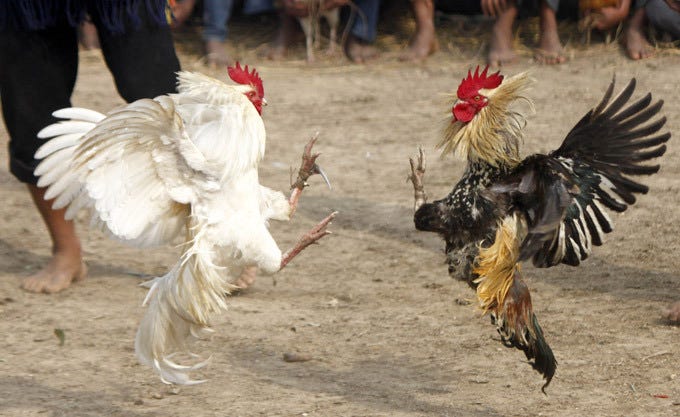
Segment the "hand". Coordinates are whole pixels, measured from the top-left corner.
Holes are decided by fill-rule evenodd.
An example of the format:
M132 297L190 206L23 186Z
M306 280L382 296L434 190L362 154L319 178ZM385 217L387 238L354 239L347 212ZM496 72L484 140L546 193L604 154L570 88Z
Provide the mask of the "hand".
M605 7L592 14L594 20L592 25L595 29L602 30L606 30L610 29L614 27L624 20L627 16L628 10L621 7Z
M283 0L283 9L286 14L296 17L305 17L309 16L310 7L309 0ZM318 10L321 12L345 5L349 3L349 0L325 0Z
M487 16L493 17L497 17L504 11L508 8L508 1L504 0L481 0L481 6L483 14Z

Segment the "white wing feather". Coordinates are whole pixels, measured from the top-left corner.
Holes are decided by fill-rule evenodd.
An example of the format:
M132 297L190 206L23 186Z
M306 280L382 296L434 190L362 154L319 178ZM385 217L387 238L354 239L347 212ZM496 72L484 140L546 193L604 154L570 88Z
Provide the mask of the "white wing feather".
M259 114L244 94L252 90L252 86L231 86L201 74L180 72L178 94L140 100L105 115L90 110L74 108L58 110L53 115L72 119L45 127L40 137L55 137L38 150L36 157L44 158L36 170L41 186L47 186L46 198L55 198L55 208L67 207L66 216L72 219L82 207L93 210L92 225L99 225L116 237L140 247L169 242L182 230L186 231L183 256L169 273L153 280L145 303L148 307L137 334L135 345L137 355L141 362L153 367L165 382L187 384L200 382L189 378L188 373L203 366L205 362L190 366L179 365L171 359L177 352L187 352L191 340L210 330L210 317L226 308L224 296L233 287L228 283L237 278L244 267L254 265L271 274L280 268L281 252L267 229L267 219L288 220L291 208L283 194L260 186L256 169L265 151L265 129Z

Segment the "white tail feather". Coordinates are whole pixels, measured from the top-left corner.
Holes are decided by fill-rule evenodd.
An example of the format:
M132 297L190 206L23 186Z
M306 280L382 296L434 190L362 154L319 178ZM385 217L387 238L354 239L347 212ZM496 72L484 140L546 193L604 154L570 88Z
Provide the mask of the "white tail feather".
M150 287L145 302L149 306L137 332L135 343L136 354L140 362L153 368L164 382L184 385L204 382L191 379L188 374L206 365L207 361L191 365L181 365L169 360L175 353L189 353L189 346L192 341L212 331L209 326L210 316L223 311L227 308L224 297L233 287L228 283L229 279L225 269L217 267L213 264L213 248L203 236L205 228L200 224L194 224L189 230L191 240L189 248L171 271L167 274L144 284Z

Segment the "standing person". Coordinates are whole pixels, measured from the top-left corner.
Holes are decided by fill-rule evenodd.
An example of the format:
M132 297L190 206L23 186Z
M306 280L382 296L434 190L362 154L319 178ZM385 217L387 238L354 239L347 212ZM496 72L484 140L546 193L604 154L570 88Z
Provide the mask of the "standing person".
M51 201L44 201L45 189L39 188L33 172L37 162L33 156L42 142L36 135L40 129L55 122L52 111L71 106L70 98L75 84L78 64L78 50L77 27L87 12L97 29L102 51L107 65L113 76L118 92L127 102L174 92L176 80L175 74L180 68L166 18L166 0L71 0L64 8L52 0L5 0L0 5L0 94L4 119L9 135L10 172L20 181L25 183L46 225L52 240L52 257L45 267L35 274L23 279L22 288L32 292L54 293L69 287L71 283L85 278L88 270L83 262L81 245L73 222L64 220L64 209L53 210Z

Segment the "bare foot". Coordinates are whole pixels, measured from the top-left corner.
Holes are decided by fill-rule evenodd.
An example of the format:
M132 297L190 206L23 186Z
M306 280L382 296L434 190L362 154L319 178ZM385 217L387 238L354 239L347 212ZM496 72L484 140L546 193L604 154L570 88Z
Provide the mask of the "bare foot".
M69 287L72 282L80 281L86 278L87 272L87 267L83 262L80 253L63 253L57 252L45 267L35 274L24 278L21 287L27 291L37 293L55 293L63 290Z
M218 40L208 40L205 44L207 61L208 65L217 68L230 66L234 63L227 52L226 47L224 43Z
M517 8L511 5L499 15L493 27L488 58L489 65L497 67L507 65L515 61L517 57L513 49L513 35L512 30L514 21L517 14Z
M412 0L413 10L416 20L416 32L410 43L410 46L402 54L399 59L403 61L409 61L418 62L423 60L438 50L438 42L436 36L434 22L434 4L432 0Z
M351 35L350 34L345 45L345 53L350 60L355 63L364 63L374 59L378 56L378 52L376 48L362 40Z
M550 65L560 64L566 62L567 58L564 54L563 46L560 41L559 37L555 12L544 2L541 3L540 20L541 31L538 51L534 53L534 58L538 63Z
M673 324L679 324L680 326L680 301L678 301L670 305L666 311L664 313L664 317L668 320Z
M557 32L547 34L543 34L539 45L539 49L535 51L534 58L538 63L549 65L561 64L567 61L567 58L564 53L564 50L560 42Z
M239 291L244 290L250 287L255 281L257 277L258 269L256 266L250 266L244 268L240 276L237 280L232 283L235 286L239 288Z
M409 61L418 62L422 61L434 53L440 48L434 32L434 26L433 24L430 31L429 29L418 32L411 42L407 50L404 51L399 58L402 61Z
M643 32L643 30L645 19L645 12L644 8L639 8L631 18L623 39L624 46L629 57L634 60L644 59L654 55L654 48L647 40Z

